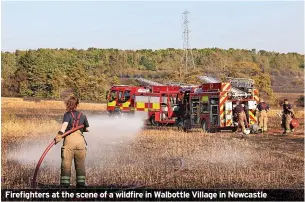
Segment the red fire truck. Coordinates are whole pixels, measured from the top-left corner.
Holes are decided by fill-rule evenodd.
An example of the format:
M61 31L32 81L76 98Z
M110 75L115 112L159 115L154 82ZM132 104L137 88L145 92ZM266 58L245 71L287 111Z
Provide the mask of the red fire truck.
M177 95L179 98L179 93L181 89L187 87L180 86L176 84L171 86L170 85L164 86L153 86L145 92L141 90L135 93L135 115L140 116L144 119L149 121L151 125L155 126L171 124L175 124L176 118L171 112L179 106L176 100ZM199 86L189 86L188 89L192 90Z
M237 117L233 115L233 110L236 105L236 101L238 101L244 105L248 123L252 125L257 123L257 119L255 115L255 111L259 100L259 91L253 87L254 83L253 79L235 78L228 78L228 82L215 82L202 84L200 91L197 92L183 91L183 99L180 108L177 113L172 114L177 117L177 123L185 132L194 127L201 127L205 132L232 131L236 131L237 127Z
M119 85L116 85L111 87L110 91L107 92L107 98L106 96L107 104L107 110L109 115L112 116L120 115L123 113L132 114L134 111L134 93L141 89L144 90L147 88L140 86Z
M155 93L153 94L159 93L162 91L174 91L177 93L181 87L181 84L168 84L166 85L159 83L146 79L140 77L138 78L133 78L144 86L117 85L113 86L107 93L106 101L107 99L107 111L110 116L115 116L119 117L123 114L127 114L131 115L134 114L135 101L135 93L143 95L150 95L150 93ZM150 106L153 108L152 112L149 110L150 115L154 115L157 105L155 104ZM157 123L153 122L153 125L158 125ZM141 105L139 102L140 109L141 111Z
M155 125L172 123L176 123L181 128L186 131L194 127L201 127L204 131L213 132L224 130L229 130L233 131L237 129L236 120L233 115L233 109L237 100L239 100L241 104L245 105L248 123L252 124L256 124L257 120L254 114L258 100L258 90L254 89L253 86L254 82L250 79L242 79L228 78L229 82L219 82L214 80L208 79L209 83L205 83L197 87L193 86L188 88L182 87L178 87L179 89L170 90L162 89L157 93L142 94L136 93L135 96L135 114L142 116L145 119L150 119L151 124Z

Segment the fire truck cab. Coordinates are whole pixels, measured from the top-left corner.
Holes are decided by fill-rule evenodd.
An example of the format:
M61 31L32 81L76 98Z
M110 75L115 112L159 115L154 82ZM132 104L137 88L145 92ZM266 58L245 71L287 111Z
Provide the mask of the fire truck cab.
M135 92L140 89L145 89L145 87L138 86L118 85L114 85L116 86L112 86L110 90L106 93L107 97L106 96L107 103L107 110L109 115L111 116L118 115L122 115L122 113L132 114L134 111L134 104Z
M145 92L139 92L135 93L135 116L141 116L144 120L148 120L151 125L155 126L172 124L176 124L176 118L174 114L178 108L178 103L175 98L178 96L179 92L182 87L180 86L173 86L168 85L164 86L152 86L149 91Z

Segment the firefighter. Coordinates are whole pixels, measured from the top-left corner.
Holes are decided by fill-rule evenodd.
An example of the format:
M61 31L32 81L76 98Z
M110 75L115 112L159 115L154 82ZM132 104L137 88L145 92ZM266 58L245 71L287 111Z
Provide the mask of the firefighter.
M260 101L258 105L257 106L257 110L259 111L258 116L258 118L259 126L262 131L263 132L267 132L268 118L267 113L270 109L269 105L265 102L264 101L261 97L260 100Z
M76 172L77 187L86 187L85 179L86 175L85 169L86 145L87 145L82 132L89 132L89 124L87 119L85 115L76 110L77 106L78 106L79 102L78 98L72 96L66 103L66 108L67 112L64 115L63 119L63 123L60 130L55 138L55 144L59 143L63 139L62 136L66 131L70 130L76 126L78 121L78 125L84 125L84 127L72 133L64 138L63 145L61 149L61 159L62 157L61 166L61 175L60 182L61 186L66 188L70 186L70 182L72 161L74 158L74 161Z
M249 109L248 108L245 104L241 104L242 108L243 107L246 117L245 122L244 120L245 124L247 124L247 120L249 120Z
M245 110L242 106L238 100L236 103L236 105L234 109L233 110L236 117L237 115L238 119L238 126L241 126L243 134L246 134L246 129L245 124L248 125L248 123L246 119L246 115Z
M282 125L285 130L283 133L284 134L288 133L293 132L293 130L290 126L290 123L293 117L294 117L294 113L292 107L291 103L290 105L287 99L284 100L283 109L283 119L282 124L284 125Z

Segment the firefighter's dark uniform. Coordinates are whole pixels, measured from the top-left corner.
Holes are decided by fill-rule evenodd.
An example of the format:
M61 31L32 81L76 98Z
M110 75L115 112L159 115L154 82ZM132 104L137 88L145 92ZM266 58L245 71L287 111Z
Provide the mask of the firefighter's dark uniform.
M61 156L62 160L61 165L61 177L60 182L62 186L69 186L70 184L71 171L72 161L74 159L75 168L76 170L76 174L77 186L85 186L86 175L85 170L86 145L86 143L83 134L83 132L89 125L88 121L85 115L81 115L79 121L79 125L84 124L84 128L76 131L65 137L61 151ZM63 122L68 122L68 126L66 131L72 129L72 125L74 120L78 118L81 112L75 111L70 112L65 112Z
M244 109L241 104L238 104L234 109L234 113L236 114L238 118L238 122L239 126L241 126L243 134L245 131L245 121L247 124L246 115Z
M290 123L293 117L293 113L292 106L291 104L283 104L283 118L282 123L285 130L284 134L285 133L287 133L292 131L290 125Z
M262 130L262 131L266 132L268 127L267 128L268 122L268 118L267 113L269 110L270 109L268 104L262 101L263 102L260 102L257 106L258 112L259 110L258 118L259 126Z

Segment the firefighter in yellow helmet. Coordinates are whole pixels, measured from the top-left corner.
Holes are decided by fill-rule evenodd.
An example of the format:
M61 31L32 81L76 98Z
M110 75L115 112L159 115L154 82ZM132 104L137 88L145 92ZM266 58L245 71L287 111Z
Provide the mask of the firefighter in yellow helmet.
M64 114L62 127L55 138L55 144L59 143L63 139L62 134L67 131L80 125L84 125L84 127L72 133L64 138L63 145L61 149L61 159L62 157L61 166L61 175L60 182L61 186L66 188L70 186L70 182L72 161L73 159L75 165L76 173L77 187L87 187L85 182L86 178L85 166L86 148L86 142L83 135L83 132L89 132L89 124L87 119L85 115L78 111L76 111L77 105L78 107L79 102L78 98L72 96L66 103L66 108L67 112Z
M259 111L258 118L259 126L263 132L267 132L268 118L267 113L270 109L269 105L265 102L264 101L261 97L260 99L260 103L257 106L257 110Z

